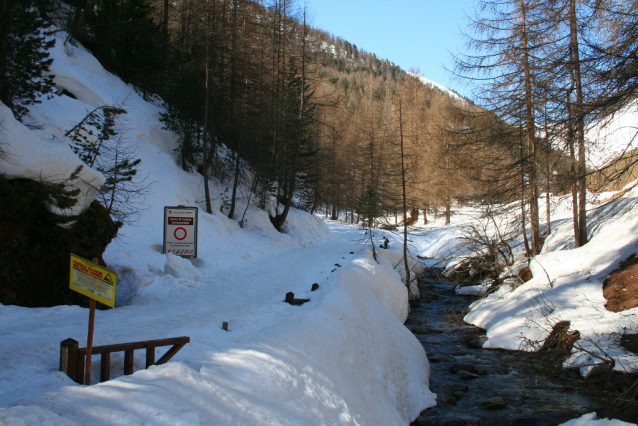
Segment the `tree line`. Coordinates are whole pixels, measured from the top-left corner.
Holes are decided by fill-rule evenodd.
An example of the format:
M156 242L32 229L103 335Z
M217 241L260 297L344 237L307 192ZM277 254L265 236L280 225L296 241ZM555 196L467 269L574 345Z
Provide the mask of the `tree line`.
M177 157L183 168L203 174L205 208L211 212L214 198L223 197L222 211L230 217L245 217L238 206L254 204L268 211L274 226L282 231L288 211L293 206L351 221L392 216L409 223L442 209L448 223L453 200L519 201L522 227L531 229L528 254L538 253L542 244L539 202L542 193L570 191L573 200L575 244L586 244L587 165L585 131L589 124L602 120L632 102L635 96L636 6L625 0L551 0L481 0L471 22L467 54L458 54L456 73L463 78L481 81L473 102L457 98L420 82L416 76L346 41L311 27L307 11L292 0L251 1L247 0L75 0L62 3L55 0L0 0L0 54L0 97L21 118L38 96L54 91L48 70L46 28L52 21L69 33L68 43L82 42L107 68L135 86L148 100L158 95L165 104L164 126L178 135ZM223 194L211 194L209 179L216 179L229 189ZM19 67L31 69L31 74L12 72ZM16 41L30 39L31 46Z

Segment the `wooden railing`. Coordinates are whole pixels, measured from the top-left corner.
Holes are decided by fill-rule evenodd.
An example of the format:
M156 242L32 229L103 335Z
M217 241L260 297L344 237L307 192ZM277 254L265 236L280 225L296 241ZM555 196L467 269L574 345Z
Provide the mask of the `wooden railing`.
M124 352L124 374L129 375L133 373L134 361L134 350L146 349L146 369L152 365L160 365L167 362L186 344L190 342L190 338L185 336L179 337L126 343L98 346L93 346L92 351L93 355L101 355L100 379L101 383L110 379L111 352ZM79 348L76 340L70 338L61 342L60 361L60 370L66 373L71 379L80 384L84 384L86 348ZM155 349L158 347L173 345L159 360L155 361Z

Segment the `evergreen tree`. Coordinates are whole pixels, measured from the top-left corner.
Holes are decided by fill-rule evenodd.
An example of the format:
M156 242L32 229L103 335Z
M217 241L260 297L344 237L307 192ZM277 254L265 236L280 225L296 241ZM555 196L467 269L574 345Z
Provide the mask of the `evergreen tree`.
M134 146L128 143L123 136L121 127L118 123L118 117L127 112L123 108L103 106L93 110L82 120L65 134L71 141L70 146L83 162L89 166L101 172L106 178L105 183L99 188L98 199L110 215L123 222L133 223L142 206L143 199L150 185L146 183L144 177L135 179L141 159L135 158L138 154Z
M379 196L377 188L369 184L367 184L364 189L363 193L357 198L357 203L355 209L355 213L359 214L364 221L366 227L373 228L375 219L381 216L381 208Z
M154 9L148 0L96 0L83 10L83 23L72 28L75 32L74 36L93 53L105 68L142 90L145 96L148 92L156 93L160 92L165 60L164 52L167 34L160 24L155 23L151 17Z
M49 0L0 0L0 101L11 108L16 118L21 119L28 111L28 106L40 102L36 99L41 95L53 92L53 76L49 74L49 68L53 60L49 58L47 50L54 46L55 40L47 36L45 29L49 24L45 11L49 4Z

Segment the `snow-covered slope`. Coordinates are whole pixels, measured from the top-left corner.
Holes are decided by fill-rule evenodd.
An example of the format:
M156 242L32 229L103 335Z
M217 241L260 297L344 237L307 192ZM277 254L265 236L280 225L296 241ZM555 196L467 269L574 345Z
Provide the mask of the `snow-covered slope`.
M0 173L9 179L24 178L52 183L63 183L81 190L77 204L66 212L57 212L76 215L88 207L97 194L96 187L100 187L104 182L104 175L84 165L71 149L67 143L63 142L64 134L59 127L45 125L43 129L31 130L15 119L11 110L0 102L0 147L6 153L4 162L0 160ZM79 166L83 168L75 179L70 179Z
M109 245L103 258L118 273L117 308L97 312L94 344L99 345L187 335L192 339L168 364L144 370L144 351L136 354L134 375L122 377L123 354L112 355L111 381L89 387L77 385L58 370L60 341L72 337L85 347L88 310L75 306L34 309L0 305L0 346L12 349L0 355L0 424L190 425L199 424L234 425L406 425L436 401L429 389L429 366L423 347L402 324L407 314L407 292L390 260L373 261L362 241L362 230L325 222L304 212L292 210L283 234L273 229L266 212L249 207L243 227L219 212L225 187L213 182L214 213L204 213L201 176L182 171L174 161L175 136L160 129L160 107L146 102L120 80L102 69L95 59L80 47L64 47L64 33L57 33L57 45L53 50L55 82L77 98L59 96L33 108L28 120L43 130L35 132L15 122L15 134L33 138L32 158L43 158L62 150L69 165L79 161L65 146L63 134L96 106L122 104L126 111L126 139L136 145L142 162L140 172L153 182L138 223L123 227L120 238ZM186 260L161 253L164 206L181 204L200 207L198 259ZM282 302L287 291L311 301L301 306L292 306ZM28 169L30 156L11 147L12 154L21 157L22 170ZM93 359L93 384L99 377L98 356ZM319 283L320 289L311 293L311 284ZM229 331L222 330L222 322L229 322ZM239 211L247 204L240 199Z
M638 332L637 308L617 313L606 310L602 286L605 278L632 254L638 253L638 216L635 212L638 201L638 189L633 190L603 206L588 204L588 225L589 243L579 248L574 247L571 214L571 200L563 197L552 198L552 231L546 240L541 254L535 257L530 264L534 279L522 284L518 279L508 280L495 292L473 304L470 312L464 320L486 330L488 339L483 347L533 351L539 349L554 327L559 321L570 321L570 331L578 330L580 337L564 366L578 368L586 376L612 363L615 370L626 372L638 372L638 356L624 349L620 344L620 339L624 333L632 334ZM422 257L427 257L428 264L441 266L454 265L462 256L470 254L464 246L462 235L466 226L477 223L478 211L469 207L459 207L451 225L442 228L441 223L431 222L422 236L412 236L414 243ZM514 275L525 263L522 236L518 236L511 245L519 261L504 274ZM463 293L484 294L485 287L463 288ZM504 222L499 224L502 233L506 228ZM544 198L539 209L545 211Z
M626 197L612 202L591 212L588 216L589 242L580 248L573 247L573 222L567 218L554 224L554 229L546 241L542 253L529 262L534 278L523 285L503 286L501 290L475 303L465 320L487 330L488 340L485 346L511 349L537 350L559 321L571 321L570 330L577 330L581 337L574 346L571 358L564 364L569 367L580 367L582 375L589 375L596 365L613 364L615 370L626 372L638 372L638 356L627 351L619 344L623 332L635 333L638 328L637 308L617 313L606 311L602 288L603 280L626 259L631 255L638 252L638 218L635 214L636 193L629 193Z
M587 130L587 139L589 143L589 148L587 154L588 167L598 169L613 160L621 156L626 152L638 147L638 103L634 103L620 111L609 119L592 126Z
M442 85L431 80L417 73L409 72L407 74L418 79L421 83L430 87L435 88L447 94L454 99L464 102L467 101L456 93Z

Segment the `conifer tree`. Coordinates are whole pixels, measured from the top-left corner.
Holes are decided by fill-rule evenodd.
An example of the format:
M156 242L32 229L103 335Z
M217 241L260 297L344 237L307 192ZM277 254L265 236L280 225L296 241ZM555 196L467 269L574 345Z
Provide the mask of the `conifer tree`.
M98 199L113 217L123 222L132 223L141 209L143 199L150 185L145 182L145 178L136 177L141 159L135 158L138 154L134 146L127 142L123 135L123 130L119 122L119 117L127 111L119 107L102 106L95 109L89 113L78 123L65 134L70 140L70 146L82 161L87 165L103 173L106 179L103 185L99 188Z
M55 40L47 35L45 29L50 24L46 15L46 9L49 4L49 0L0 0L0 100L12 110L16 118L21 119L28 111L28 106L39 102L37 97L53 92L53 76L49 74L49 68L53 60L49 58L47 50L54 46Z
M167 34L162 26L153 21L152 16L154 9L148 0L94 0L89 2L88 7L84 8L82 23L73 27L75 37L92 52L105 68L142 90L145 96L150 92L157 93L161 90L160 84L164 69L165 60L164 51Z
M526 193L524 203L529 204L529 210L531 233L531 243L529 254L533 256L539 253L541 248L539 212L539 199L538 142L536 137L538 110L540 108L538 80L540 71L544 63L539 62L540 52L553 28L543 15L544 8L541 2L533 0L481 0L479 7L480 14L473 19L472 24L476 36L468 39L468 46L473 50L473 54L457 57L457 68L462 76L486 82L477 93L478 99L502 119L520 128L520 137L518 141L521 157L519 162L511 165L522 175L520 181L526 187L521 190Z

